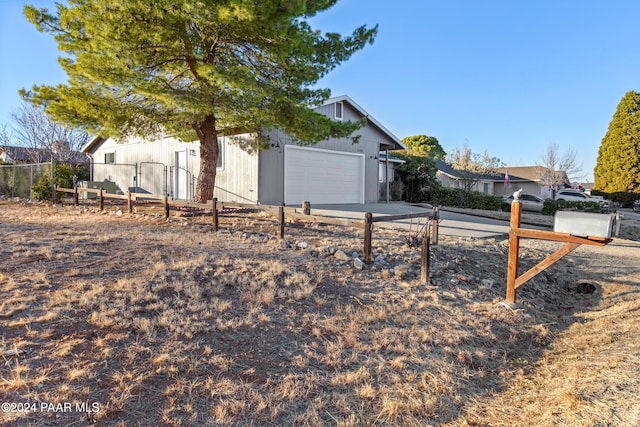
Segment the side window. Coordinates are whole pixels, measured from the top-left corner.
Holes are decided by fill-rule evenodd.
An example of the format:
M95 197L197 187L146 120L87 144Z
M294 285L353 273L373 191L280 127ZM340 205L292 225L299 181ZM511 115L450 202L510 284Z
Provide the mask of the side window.
M104 163L107 164L115 164L115 152L111 152L109 153L105 153L104 156Z
M335 105L335 119L338 120L343 120L343 103L341 102L337 102L333 105Z
M220 138L219 137L218 142L219 151L217 160L216 169L223 169L223 159L225 152L225 145L224 138Z

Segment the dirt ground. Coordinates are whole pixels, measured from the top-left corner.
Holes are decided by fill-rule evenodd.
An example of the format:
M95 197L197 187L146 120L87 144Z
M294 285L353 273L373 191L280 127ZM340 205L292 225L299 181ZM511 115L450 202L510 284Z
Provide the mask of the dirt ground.
M408 245L407 231L375 228L373 264L362 265L362 231L297 222L288 224L284 241L275 237L276 223L268 214L243 211L226 212L218 232L211 231L210 218L175 211L167 222L153 208L140 208L131 216L116 206L99 213L94 207L55 206L0 201L0 404L0 425L98 425L115 426L156 425L279 425L614 426L640 426L640 348L640 245L635 222L623 223L622 237L604 247L582 246L518 289L518 305L504 305L508 243L506 238L466 239L442 236L432 248L429 283L420 283L420 252ZM523 239L520 261L523 272L560 247L558 243Z

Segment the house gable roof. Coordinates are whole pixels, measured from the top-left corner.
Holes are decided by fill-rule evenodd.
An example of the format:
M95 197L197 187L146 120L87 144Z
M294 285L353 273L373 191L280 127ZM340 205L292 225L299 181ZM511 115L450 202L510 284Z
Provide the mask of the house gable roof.
M86 154L90 154L94 152L99 146L102 142L104 142L107 138L101 137L103 136L96 135L83 146L80 151Z
M407 146L403 144L401 140L398 138L354 101L348 95L341 95L343 96L333 97L328 99L321 105L324 106L340 102L346 102L363 116L367 118L367 122L378 128L383 133L394 143L389 149L392 150L406 150Z
M448 176L453 179L462 179L462 175L449 164L441 160L436 160L435 162L438 172L442 173ZM484 174L476 176L481 180L484 181L491 181L500 182L504 181L504 173L499 172L495 175ZM523 179L516 176L511 176L511 173L509 173L509 181L523 181Z

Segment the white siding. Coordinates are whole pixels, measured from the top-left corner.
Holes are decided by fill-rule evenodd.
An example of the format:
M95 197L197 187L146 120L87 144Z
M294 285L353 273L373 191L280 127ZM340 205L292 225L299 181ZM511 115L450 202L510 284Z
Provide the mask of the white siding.
M93 181L110 181L115 182L120 192L128 191L157 194L169 193L173 198L172 189L176 172L175 167L176 151L182 151L186 153L186 168L185 172L189 186L187 197L192 197L194 179L199 169L199 149L198 142L183 142L173 138L164 138L151 142L138 138L129 138L121 142L116 142L113 138L108 138L97 147L92 154L93 160ZM104 155L111 152L115 153L115 165L104 165Z
M259 157L254 135L248 134L238 136L221 138L222 154L222 168L217 170L216 185L214 193L214 197L221 201L248 203L258 203L258 165ZM237 142L233 139L241 139Z

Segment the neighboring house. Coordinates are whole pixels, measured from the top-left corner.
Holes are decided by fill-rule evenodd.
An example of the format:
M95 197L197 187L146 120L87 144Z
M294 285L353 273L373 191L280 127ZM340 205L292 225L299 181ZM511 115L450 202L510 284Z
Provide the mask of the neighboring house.
M552 189L543 184L541 179L545 169L541 166L518 166L516 167L505 167L496 169L497 174L493 175L481 175L475 185L474 190L482 193L500 196L510 195L519 189L523 189L523 192L535 195L544 199L551 198L553 194ZM436 161L437 173L437 177L443 186L450 188L462 188L462 179L460 173L450 165L442 161ZM569 182L565 175L565 184L569 187Z
M497 171L503 174L508 173L510 180L511 188L505 188L505 186L498 183L496 186L497 194L508 194L522 188L524 192L539 196L544 199L553 198L553 189L547 186L542 183L542 176L544 176L546 169L541 166L517 166L513 167L506 167L497 169ZM564 185L571 186L565 172L559 172L564 178ZM512 177L519 177L515 181Z
M47 149L43 149L13 146L0 146L0 160L7 163L44 163L51 162L52 152ZM55 156L59 152L54 148L53 154L56 160L72 163L88 163L89 159L86 155L79 152L70 151L67 146L66 150L61 151L61 156ZM58 145L64 147L64 143Z
M381 164L387 164L382 185L385 189L393 176L393 169L398 162L389 157L389 162L380 154L389 150L406 149L402 142L346 95L327 100L315 110L338 121L347 120L356 121L366 116L368 124L357 132L360 136L359 143L354 143L348 138L332 138L310 146L295 145L289 136L278 130L266 132L261 136L268 136L268 148L258 148L258 134L223 136L219 138L220 148L214 194L220 201L296 205L306 200L314 204L377 202L386 199L386 193L381 196L380 183ZM118 143L110 138L95 137L81 150L92 158L92 181L114 181L119 190L160 194L169 194L173 199L192 200L200 164L198 141L187 143L168 137L153 141L131 138Z
M463 179L461 173L453 168L450 164L440 160L436 160L435 163L437 170L436 177L444 187L451 188L463 188ZM491 175L485 174L477 176L477 181L474 186L473 190L482 193L493 195L503 195L498 192L498 185L504 181L504 174L500 173L501 174Z

